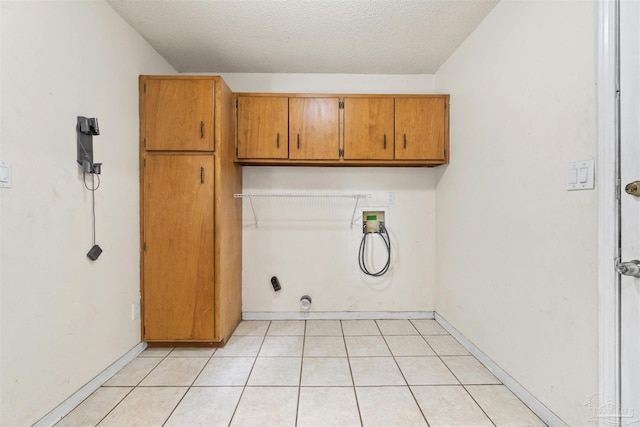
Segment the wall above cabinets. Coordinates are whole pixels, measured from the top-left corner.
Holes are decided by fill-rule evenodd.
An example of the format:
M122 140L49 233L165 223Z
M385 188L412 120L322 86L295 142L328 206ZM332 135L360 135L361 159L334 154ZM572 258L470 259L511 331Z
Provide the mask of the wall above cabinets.
M236 96L237 116L236 163L249 165L393 166L433 166L449 163L449 95L346 95L239 93Z

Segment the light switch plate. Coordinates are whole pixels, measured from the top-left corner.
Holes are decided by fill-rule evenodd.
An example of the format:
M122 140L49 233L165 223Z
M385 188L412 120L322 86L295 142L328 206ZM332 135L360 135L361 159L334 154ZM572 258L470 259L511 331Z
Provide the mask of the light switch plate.
M11 188L12 184L12 175L11 166L10 162L0 161L0 188Z
M586 160L583 161L568 163L567 168L567 190L571 191L574 190L581 190L594 189L594 178L595 160Z

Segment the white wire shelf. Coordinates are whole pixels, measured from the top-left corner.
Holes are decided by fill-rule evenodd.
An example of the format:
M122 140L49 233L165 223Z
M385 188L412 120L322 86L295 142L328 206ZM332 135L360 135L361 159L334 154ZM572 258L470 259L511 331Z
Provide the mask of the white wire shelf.
M235 198L241 198L248 201L254 218L256 227L263 218L269 218L270 213L272 219L297 221L304 220L319 220L318 214L325 220L332 215L347 215L348 211L352 217L350 223L352 228L359 203L362 199L370 198L372 194L341 194L319 193L243 193L234 195Z

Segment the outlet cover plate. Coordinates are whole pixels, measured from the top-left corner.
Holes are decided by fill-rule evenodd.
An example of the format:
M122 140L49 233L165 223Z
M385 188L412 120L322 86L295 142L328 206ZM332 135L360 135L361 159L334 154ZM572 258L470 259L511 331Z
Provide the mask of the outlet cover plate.
M136 320L140 319L140 303L139 301L132 303L132 320Z

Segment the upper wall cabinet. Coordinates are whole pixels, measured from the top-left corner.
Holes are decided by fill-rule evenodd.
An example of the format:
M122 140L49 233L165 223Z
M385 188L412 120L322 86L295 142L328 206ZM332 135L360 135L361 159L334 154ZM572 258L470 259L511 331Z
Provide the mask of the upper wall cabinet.
M151 151L214 151L213 118L214 80L163 79L151 80L144 82L145 104L143 122L145 129L145 149Z
M413 97L409 98L395 98L395 160L445 160L445 135L448 117L445 98L437 97L422 98Z
M344 98L344 160L373 160L381 159L390 160L394 159L394 98Z
M313 160L338 160L340 156L339 121L340 102L338 98L301 98L290 97L289 102L289 115L290 159Z
M246 94L237 94L237 162L249 165L302 165L403 166L432 166L448 163L449 127L449 95L320 95L298 94ZM284 124L288 119L288 132L284 132ZM288 110L284 107L288 99Z
M239 159L287 159L289 155L288 132L288 116L289 112L288 97L247 97L237 97L237 146Z

